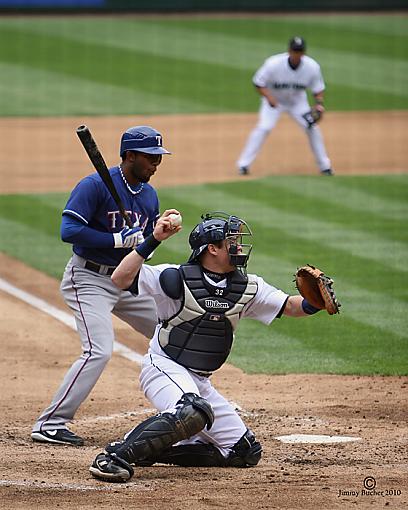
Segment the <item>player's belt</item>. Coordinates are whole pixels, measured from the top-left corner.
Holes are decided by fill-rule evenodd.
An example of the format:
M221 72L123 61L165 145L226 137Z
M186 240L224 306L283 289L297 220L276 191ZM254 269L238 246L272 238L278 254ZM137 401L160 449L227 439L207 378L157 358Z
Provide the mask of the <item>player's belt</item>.
M91 261L87 260L84 267L87 269L97 273L109 276L113 274L115 267L108 266L104 265L100 265Z

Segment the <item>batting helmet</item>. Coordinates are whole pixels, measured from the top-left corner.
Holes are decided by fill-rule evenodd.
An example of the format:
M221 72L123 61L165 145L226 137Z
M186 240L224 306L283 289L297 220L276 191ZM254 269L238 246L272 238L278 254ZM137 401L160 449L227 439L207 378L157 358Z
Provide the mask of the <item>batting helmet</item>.
M146 126L136 126L128 129L121 137L120 152L121 158L126 151L134 151L152 154L169 154L171 153L162 146L162 137L160 133L152 127Z
M225 239L230 240L228 248L231 264L238 267L245 269L252 249L252 244L245 244L242 242L243 236L252 236L252 232L247 224L244 220L232 215L216 211L201 216L203 221L196 225L190 234L189 238L189 242L192 252L188 262L196 260L203 251L207 248L208 244L214 244Z

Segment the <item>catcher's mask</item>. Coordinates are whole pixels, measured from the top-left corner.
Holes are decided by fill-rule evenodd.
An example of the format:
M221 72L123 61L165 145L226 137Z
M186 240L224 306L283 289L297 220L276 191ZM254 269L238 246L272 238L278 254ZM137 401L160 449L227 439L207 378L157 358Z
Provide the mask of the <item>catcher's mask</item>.
M238 217L221 212L216 211L201 216L202 220L192 231L189 237L189 241L192 251L189 262L196 260L203 251L207 248L208 244L215 244L223 240L227 240L227 244L230 261L232 265L245 272L248 261L252 248L252 244L244 243L244 236L252 236L252 232L246 222Z

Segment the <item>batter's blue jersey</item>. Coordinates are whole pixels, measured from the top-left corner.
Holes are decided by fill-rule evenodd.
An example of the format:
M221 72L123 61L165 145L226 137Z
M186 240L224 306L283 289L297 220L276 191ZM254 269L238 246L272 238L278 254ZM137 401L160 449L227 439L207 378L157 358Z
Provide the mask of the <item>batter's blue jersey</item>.
M126 225L120 214L117 206L98 173L94 173L81 180L73 190L62 214L72 216L88 227L99 231L112 234L121 231ZM138 223L142 230L145 237L152 233L156 221L159 216L159 201L156 191L151 185L144 183L130 188L136 193L134 194L128 189L122 177L118 165L109 170L121 200L133 223ZM116 266L132 249L108 248L95 248L85 247L78 244L73 244L73 251L81 257L105 265Z

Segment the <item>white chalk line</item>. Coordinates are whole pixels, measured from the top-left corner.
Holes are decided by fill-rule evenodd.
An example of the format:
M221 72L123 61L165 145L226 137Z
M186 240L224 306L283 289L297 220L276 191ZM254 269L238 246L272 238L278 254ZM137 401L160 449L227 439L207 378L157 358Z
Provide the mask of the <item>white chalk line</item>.
M101 486L85 485L70 483L53 483L22 480L12 480L0 479L0 487L26 487L30 489L47 489L61 491L61 490L74 491L78 491L82 492L87 491L112 491L116 492L121 489L129 490L130 487L140 490L150 490L153 488L145 485L145 483L141 484L135 483L134 481L124 484L105 485Z
M322 444L341 443L359 441L363 438L352 436L334 436L328 435L306 434L290 434L292 435L278 436L274 438L284 443L311 443Z
M16 287L0 277L0 290L1 290L17 298L54 318L76 331L77 330L74 318L67 313L55 307L44 300L33 295ZM13 486L32 488L45 489L84 491L106 491L113 490L117 491L117 486L113 487L106 485L101 487L86 485L62 483L54 483L19 480L0 480L0 486L8 487ZM145 414L156 411L154 409L145 409L138 411L120 413L106 416L90 417L79 420L77 422L94 422ZM113 348L114 352L131 361L141 364L143 356L115 340ZM235 402L230 402L241 415L249 417L254 417L258 414L245 411L240 405ZM282 436L275 439L294 442L310 442L305 436L301 438L286 437ZM340 440L358 440L361 438L341 438ZM138 489L148 490L145 486L141 487L137 486ZM316 438L312 438L311 442L316 442ZM329 436L332 441L334 436Z
M0 289L17 298L37 309L49 315L76 331L77 331L75 320L73 316L57 308L45 301L23 290L16 287L0 277ZM119 354L123 357L129 360L138 363L140 366L144 357L126 346L126 345L114 340L113 351Z
M76 331L77 329L74 317L50 304L44 300L21 289L0 278L0 289L9 294L19 299L33 307L47 314ZM141 366L143 356L129 348L125 345L115 340L113 349L116 353L129 360L137 363ZM243 416L251 417L257 414L245 411L240 405L235 402L231 402L235 409ZM108 417L100 417L99 420L108 420L116 417L131 416L133 413L125 413ZM141 410L140 414L149 413L151 409ZM96 420L96 418L90 418L89 421ZM84 419L77 421L83 421Z

